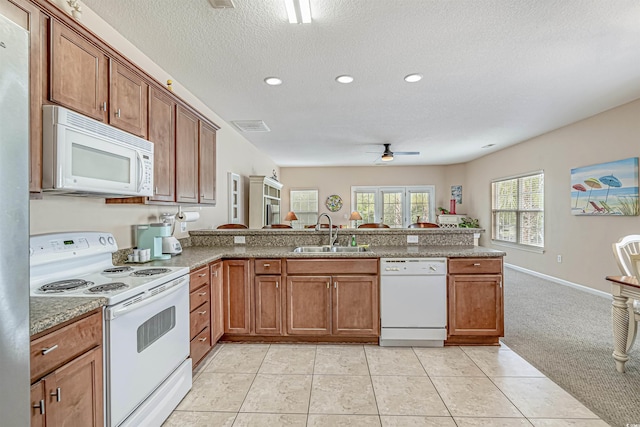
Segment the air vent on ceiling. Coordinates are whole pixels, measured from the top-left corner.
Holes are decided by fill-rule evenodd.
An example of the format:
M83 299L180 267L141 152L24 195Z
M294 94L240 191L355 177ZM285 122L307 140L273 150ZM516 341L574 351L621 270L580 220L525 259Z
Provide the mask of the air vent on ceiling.
M233 0L209 0L209 2L213 8L219 9L234 8L235 6L233 2Z
M240 131L245 132L269 132L270 130L265 123L261 120L243 120L239 121L231 121Z

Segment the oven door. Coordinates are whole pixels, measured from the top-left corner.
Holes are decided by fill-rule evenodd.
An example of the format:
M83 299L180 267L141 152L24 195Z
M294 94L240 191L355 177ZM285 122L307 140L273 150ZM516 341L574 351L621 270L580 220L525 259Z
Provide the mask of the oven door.
M131 299L107 308L105 312L105 368L107 425L113 427L122 423L189 355L189 276L184 276L169 283L159 286Z

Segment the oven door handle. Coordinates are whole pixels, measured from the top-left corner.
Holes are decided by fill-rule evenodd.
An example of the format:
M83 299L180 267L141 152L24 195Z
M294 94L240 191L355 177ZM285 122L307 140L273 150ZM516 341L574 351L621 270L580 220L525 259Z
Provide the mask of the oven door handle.
M142 299L136 302L131 303L127 305L121 305L112 307L106 309L106 316L107 320L112 320L127 313L127 312L132 311L153 303L160 299L168 296L180 290L184 282L189 280L187 275L173 281L173 286L166 290L151 296Z

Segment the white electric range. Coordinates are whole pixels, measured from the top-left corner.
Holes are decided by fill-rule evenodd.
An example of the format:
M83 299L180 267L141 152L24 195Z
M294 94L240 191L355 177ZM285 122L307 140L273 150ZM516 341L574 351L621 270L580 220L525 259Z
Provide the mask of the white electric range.
M95 232L72 232L68 233L35 235L30 237L30 296L45 297L104 297L108 301L104 311L104 371L106 427L125 426L160 425L188 392L192 384L189 333L189 269L185 267L147 267L143 265L113 266L111 254L117 250L117 244L111 233Z

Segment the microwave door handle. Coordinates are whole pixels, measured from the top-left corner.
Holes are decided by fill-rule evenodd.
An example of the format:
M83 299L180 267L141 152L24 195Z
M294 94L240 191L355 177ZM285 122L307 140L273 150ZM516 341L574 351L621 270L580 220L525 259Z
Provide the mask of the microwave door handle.
M141 153L138 151L136 151L138 167L138 179L137 192L140 193L142 189L144 176L144 168L143 170L144 165Z

